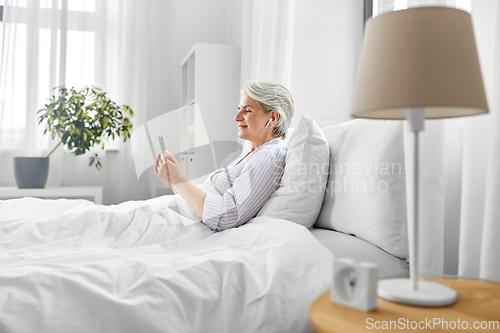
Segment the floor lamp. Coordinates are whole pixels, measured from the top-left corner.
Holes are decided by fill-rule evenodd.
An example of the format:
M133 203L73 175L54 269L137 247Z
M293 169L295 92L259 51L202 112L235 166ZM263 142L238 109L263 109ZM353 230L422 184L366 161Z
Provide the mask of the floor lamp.
M439 283L419 280L418 269L418 225L426 221L419 221L419 186L418 133L424 130L424 118L442 118L466 116L487 113L488 109L479 62L470 13L456 9L441 7L418 7L405 10L388 13L371 19L367 22L363 46L360 58L351 114L355 117L378 119L406 119L415 138L413 186L414 190L413 203L409 205L410 279L396 279L380 280L378 290L379 296L390 301L423 306L444 306L456 301L456 291Z

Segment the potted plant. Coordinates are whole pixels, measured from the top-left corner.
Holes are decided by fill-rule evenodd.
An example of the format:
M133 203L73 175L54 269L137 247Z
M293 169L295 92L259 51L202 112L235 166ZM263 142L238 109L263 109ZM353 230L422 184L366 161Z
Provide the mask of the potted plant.
M53 88L58 90L58 98L54 95L43 108L38 111L38 124L44 123L44 134L50 132L53 140L57 135L61 140L52 151L45 157L36 158L22 157L16 157L14 161L16 181L19 188L44 188L47 179L49 160L50 155L62 144L66 145L74 155L83 155L95 145L100 144L103 150L107 138L122 137L125 142L129 138L132 125L127 115L133 117L133 111L126 105L119 106L107 97L101 89L94 86L88 86L79 90L69 89L64 86ZM94 165L99 170L102 166L99 156L96 154L90 158L89 166Z

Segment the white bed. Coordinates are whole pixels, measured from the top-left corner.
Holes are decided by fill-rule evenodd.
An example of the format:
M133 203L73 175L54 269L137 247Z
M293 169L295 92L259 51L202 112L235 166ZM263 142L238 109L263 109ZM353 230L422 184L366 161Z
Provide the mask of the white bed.
M289 192L287 186L294 183L293 172L286 171L280 187L256 218L239 228L216 232L183 216L174 196L165 196L143 201L133 201L111 206L96 205L86 200L47 200L28 198L0 201L0 333L49 332L311 332L307 311L314 300L329 289L332 277L332 262L334 257L348 257L379 263L381 278L408 276L408 265L404 256L404 221L395 197L400 189L394 186L395 192L383 193L384 197L370 196L377 209L365 220L362 207L371 207L369 203L349 210L347 215L333 204L333 199L348 206L362 198L324 192ZM360 137L353 128L366 123L355 122L325 131L326 137L310 126L317 126L310 121L306 130L296 129L288 145L287 167L300 163L296 158L310 161L318 143L310 140L315 137L324 143L322 157L327 160L343 155L337 142L350 142L345 128ZM325 176L324 181L332 182L334 178ZM386 124L377 131L387 132ZM299 154L295 149L294 143L302 150ZM351 152L353 146L344 146ZM372 220L376 229L370 229Z
M409 265L407 261L396 257L384 251L378 247L364 240L354 236L335 231L318 228L314 228L311 232L315 238L331 252L336 258L351 258L355 260L377 263L379 267L379 279L398 278L409 277Z
M170 197L161 197L149 200L129 202L113 206L101 206L82 200L46 200L26 198L0 202L0 308L0 332L27 332L305 332L309 330L307 318L308 309L313 300L328 289L332 256L303 226L283 220L261 217L242 227L217 233L200 223L192 224L164 203Z

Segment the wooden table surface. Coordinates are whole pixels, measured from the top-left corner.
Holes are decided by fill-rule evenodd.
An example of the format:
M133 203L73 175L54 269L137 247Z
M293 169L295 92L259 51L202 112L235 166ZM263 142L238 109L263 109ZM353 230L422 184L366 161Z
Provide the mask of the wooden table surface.
M427 279L449 286L457 291L457 300L454 304L443 307L424 307L412 306L391 302L378 297L377 308L369 312L364 312L330 302L330 292L325 293L316 300L311 307L309 313L310 322L316 332L357 332L382 331L387 332L396 331L401 332L406 330L425 331L454 331L466 329L470 331L493 332L500 332L500 284L491 282L454 279Z

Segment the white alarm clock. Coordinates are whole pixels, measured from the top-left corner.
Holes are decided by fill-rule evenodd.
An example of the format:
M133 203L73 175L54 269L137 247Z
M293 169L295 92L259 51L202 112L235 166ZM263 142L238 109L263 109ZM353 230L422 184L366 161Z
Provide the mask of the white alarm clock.
M354 308L366 312L376 308L377 302L378 266L373 263L366 262L345 258L334 259L333 266L333 282L331 292L331 300L336 303Z

